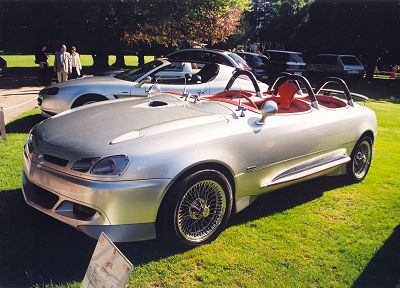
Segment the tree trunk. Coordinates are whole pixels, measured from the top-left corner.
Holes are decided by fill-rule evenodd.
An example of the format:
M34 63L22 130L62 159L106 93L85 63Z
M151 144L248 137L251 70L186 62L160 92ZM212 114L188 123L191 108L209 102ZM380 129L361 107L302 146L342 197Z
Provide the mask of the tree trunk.
M116 68L125 68L126 66L124 56L122 52L121 53L117 53L116 56L116 60L114 64L112 65Z
M96 72L96 74L101 74L101 73L109 68L108 59L108 54L104 53L100 53L96 54L92 54L93 62L93 66Z
M138 57L138 66L140 67L144 65L145 63L144 55L141 53L139 53L137 57Z
M367 58L366 69L366 78L369 79L373 79L374 69L377 63L377 55L373 54L369 54Z

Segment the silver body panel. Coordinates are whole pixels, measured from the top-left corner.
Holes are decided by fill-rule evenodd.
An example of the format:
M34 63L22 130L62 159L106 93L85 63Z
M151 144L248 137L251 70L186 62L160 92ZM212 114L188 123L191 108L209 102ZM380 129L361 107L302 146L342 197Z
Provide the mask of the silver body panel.
M234 180L235 206L236 213L245 208L259 195L288 185L323 175L338 175L346 172L345 166L355 144L362 134L369 130L375 135L377 130L375 114L369 109L357 104L338 109L312 108L308 112L291 114L279 114L267 118L265 125L257 125L260 114L246 110L243 118L233 104L204 100L196 103L192 100L185 101L176 96L166 94L147 98L103 102L70 110L42 122L34 128L35 139L33 152L26 148L24 152L24 195L28 192L30 182L57 196L59 200L47 210L25 196L27 203L49 215L77 228L94 238L103 224L114 241L125 241L149 239L156 237L155 224L159 207L169 188L185 171L198 165L218 165L227 169ZM71 166L80 159L92 157L105 157L113 155L128 155L130 163L121 176L99 176L73 171ZM96 217L83 222L67 212L61 215L59 205L66 200L96 209ZM67 160L65 167L43 160L43 154ZM165 106L151 107L153 101L165 102Z

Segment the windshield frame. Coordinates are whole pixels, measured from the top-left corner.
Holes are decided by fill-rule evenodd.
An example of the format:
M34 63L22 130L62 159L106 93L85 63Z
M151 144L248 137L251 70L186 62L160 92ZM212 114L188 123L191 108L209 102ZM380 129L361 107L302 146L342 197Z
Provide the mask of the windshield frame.
M170 62L164 59L156 59L152 61L147 63L140 67L134 68L117 74L112 76L113 77L117 79L131 82L136 83L140 82L143 79L150 74L159 69L167 65L171 64ZM126 75L132 75L135 77L124 76ZM157 66L154 66L155 63L157 63ZM145 70L142 72L138 72L142 70ZM148 68L149 66L149 69L145 69Z

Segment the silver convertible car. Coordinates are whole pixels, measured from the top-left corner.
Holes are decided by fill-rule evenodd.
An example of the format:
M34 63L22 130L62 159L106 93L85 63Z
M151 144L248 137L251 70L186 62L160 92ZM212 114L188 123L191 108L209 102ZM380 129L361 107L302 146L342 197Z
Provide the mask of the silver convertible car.
M232 213L236 213L247 207L260 195L298 182L321 176L345 175L355 183L365 179L372 160L374 139L378 130L374 111L353 101L353 95L342 80L334 78L328 80L342 86L345 98L333 96L334 91L322 87L315 92L304 77L296 75L283 76L263 94L251 73L239 70L235 73L222 93L198 96L163 93L147 98L102 102L70 110L43 121L32 129L23 152L23 191L26 202L31 206L97 239L103 230L114 242L152 239L158 236L180 244L194 246L209 242L216 238L226 225ZM231 90L233 84L240 75L253 77L254 91Z
M41 90L38 97L38 104L41 109L43 116L47 117L55 115L69 109L92 103L101 101L118 99L127 97L136 98L146 97L148 88L154 83L157 82L163 91L185 92L194 94L199 93L209 94L223 91L226 84L232 76L235 69L225 65L202 62L174 61L169 62L167 59L159 59L150 62L138 69L134 69L111 76L101 76L80 78L56 84ZM235 89L251 90L253 86L251 82L246 78L240 78L236 84ZM259 82L262 91L266 91L268 87L266 84Z

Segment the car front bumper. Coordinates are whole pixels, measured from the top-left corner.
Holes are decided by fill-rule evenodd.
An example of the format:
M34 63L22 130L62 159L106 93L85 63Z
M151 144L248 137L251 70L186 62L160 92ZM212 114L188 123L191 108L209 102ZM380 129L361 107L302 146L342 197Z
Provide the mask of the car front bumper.
M93 238L98 238L101 232L105 232L110 239L116 242L136 241L152 239L156 237L156 228L155 224L159 207L170 180L171 179L155 179L131 181L105 182L88 180L64 174L35 162L31 162L28 156L24 152L22 177L23 185L23 193L26 203L38 210L56 219L74 227Z

